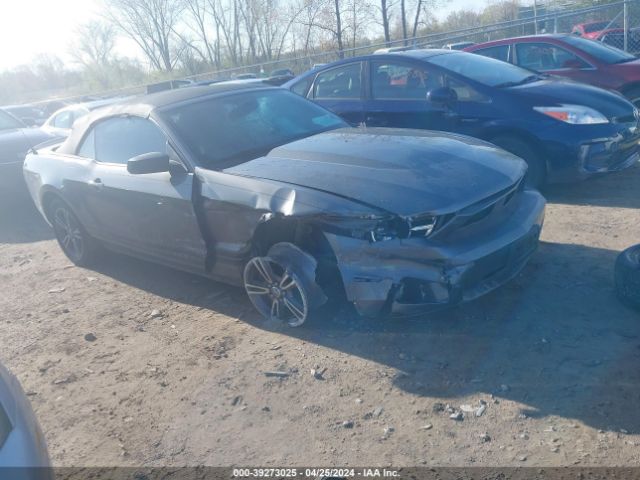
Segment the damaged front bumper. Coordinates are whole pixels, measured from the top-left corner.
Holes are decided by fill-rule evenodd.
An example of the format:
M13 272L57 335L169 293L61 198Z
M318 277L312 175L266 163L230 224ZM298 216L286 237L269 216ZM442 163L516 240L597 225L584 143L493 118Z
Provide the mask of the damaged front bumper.
M372 243L363 240L325 233L335 253L348 300L353 303L361 315L376 316L388 314L407 315L422 313L474 299L504 284L518 274L536 249L544 218L545 199L536 191L526 190L519 194L518 202L505 214L454 233L444 238L421 238L397 239Z

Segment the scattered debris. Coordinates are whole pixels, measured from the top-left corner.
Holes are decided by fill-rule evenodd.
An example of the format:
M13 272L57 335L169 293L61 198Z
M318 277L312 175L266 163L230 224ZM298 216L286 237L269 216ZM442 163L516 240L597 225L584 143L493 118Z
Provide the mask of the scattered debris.
M462 421L464 418L464 413L461 411L460 411L450 414L449 418L458 421Z
M290 372L280 371L266 371L265 370L264 375L268 377L272 377L285 378L290 376Z
M84 337L85 340L89 342L93 342L97 340L97 337L92 333L87 333Z
M342 423L343 428L350 429L352 429L354 426L354 422L350 420L347 420Z
M360 404L364 403L362 402L364 401L360 398L356 398L355 401L355 403Z
M384 428L383 433L383 439L387 439L395 430L395 428L391 426L388 426Z
M420 430L431 430L433 427L433 425L431 424L427 424L420 427Z
M270 412L271 410L269 406L265 406L260 409L264 412Z
M510 388L508 385L504 384L501 384L499 388L501 392L507 392L511 389Z
M374 417L378 417L382 414L383 410L383 408L382 406L378 406L373 410L372 414Z
M76 380L76 376L72 374L66 377L52 381L54 385L59 385L71 383L75 381Z
M327 368L320 370L316 368L312 368L311 371L311 375L317 380L324 380L324 378L323 376L327 369Z
M628 434L629 432L625 429L620 429L619 432L623 434Z
M65 291L67 289L64 287L56 287L48 290L48 293L53 294L57 293L61 293Z
M89 276L87 277L87 281L92 282L97 281L97 277Z
M474 413L476 410L476 408L471 405L467 404L465 404L460 406L460 410L465 413Z
M432 410L435 413L440 413L445 411L445 406L443 403L439 402L438 402L433 405Z
M485 412L487 407L486 408L486 403L480 405L475 412L475 416L477 417L481 417Z
M232 401L232 406L236 406L240 403L241 403L243 398L241 395L238 395L234 397Z
M518 460L522 462L526 461L527 460L527 456L525 455L520 455L522 456L518 456Z
M487 434L489 433L483 433L479 435L481 442L486 443L491 441L491 437Z
M155 309L151 311L149 315L150 318L160 318L164 316L162 312L160 310L156 309Z

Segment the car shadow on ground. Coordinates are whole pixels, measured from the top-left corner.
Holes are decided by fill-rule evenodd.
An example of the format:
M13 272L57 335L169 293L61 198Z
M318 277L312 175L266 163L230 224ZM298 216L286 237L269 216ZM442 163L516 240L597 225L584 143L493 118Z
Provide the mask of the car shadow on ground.
M640 208L640 197L637 193L640 182L640 162L632 167L622 171L595 177L573 184L551 184L541 191L550 203L607 207Z
M53 232L51 228L45 221L35 207L32 200L25 191L20 193L10 194L4 193L0 194L0 243L28 243L38 241L46 240L54 238Z
M571 244L541 243L540 249L519 277L506 286L472 303L435 314L409 319L361 319L347 308L338 314L318 318L296 329L262 319L254 310L241 289L226 286L197 277L125 257L114 255L97 270L125 283L161 296L239 318L256 328L272 331L369 360L396 369L395 386L414 395L455 402L456 397L479 395L513 400L524 404L522 413L531 417L558 416L579 421L597 429L640 433L640 417L632 411L640 396L640 370L636 368L640 358L640 314L619 305L612 289L613 264L617 252Z

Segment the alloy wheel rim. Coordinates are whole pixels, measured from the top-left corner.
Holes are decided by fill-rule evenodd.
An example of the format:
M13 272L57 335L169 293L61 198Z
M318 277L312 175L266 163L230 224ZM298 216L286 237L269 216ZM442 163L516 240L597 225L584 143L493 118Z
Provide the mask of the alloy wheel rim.
M84 243L79 224L68 210L63 207L58 207L54 214L54 223L58 235L58 239L63 249L72 259L77 260L82 257L84 250Z
M244 283L245 289L253 305L264 317L282 321L293 327L300 326L306 321L308 314L308 307L307 296L297 276L274 260L268 257L255 257L248 262L244 274Z

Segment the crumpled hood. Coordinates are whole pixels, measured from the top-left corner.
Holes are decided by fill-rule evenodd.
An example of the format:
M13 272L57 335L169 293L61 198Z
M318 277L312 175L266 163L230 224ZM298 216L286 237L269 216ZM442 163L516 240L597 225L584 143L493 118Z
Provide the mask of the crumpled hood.
M272 180L315 189L345 197L395 214L408 216L420 213L444 213L456 211L513 185L525 174L526 164L516 157L486 142L459 135L418 130L344 128L316 135L274 149L266 156L223 170L228 173Z
M508 88L511 92L519 96L532 106L553 106L563 104L571 104L587 106L600 112L610 119L629 116L633 117L633 105L621 95L596 87L555 77Z

